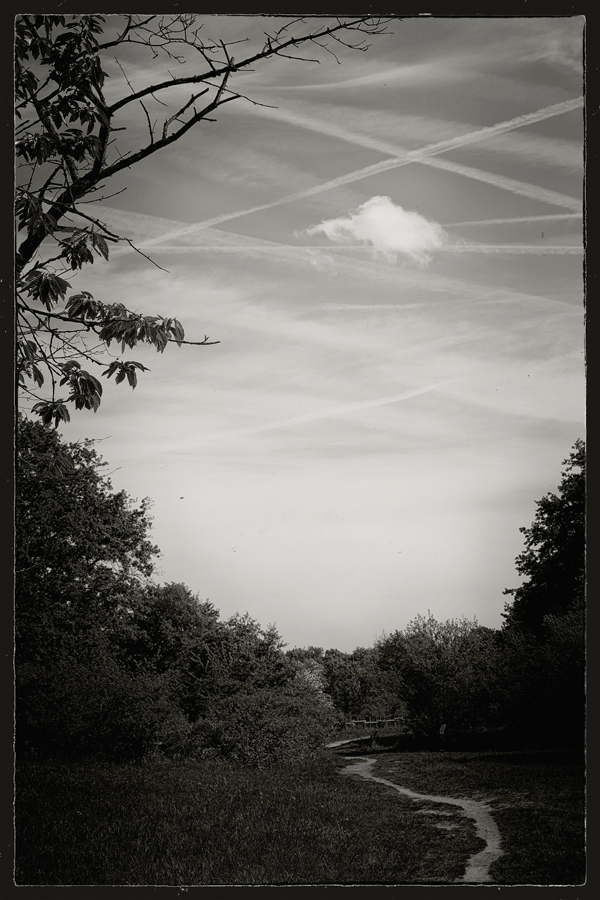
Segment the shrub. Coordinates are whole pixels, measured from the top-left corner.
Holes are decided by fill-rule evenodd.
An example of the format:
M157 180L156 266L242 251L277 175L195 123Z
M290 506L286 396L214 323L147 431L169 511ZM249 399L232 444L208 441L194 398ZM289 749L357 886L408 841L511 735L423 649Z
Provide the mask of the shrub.
M212 706L208 715L195 724L191 738L192 754L202 756L220 756L245 765L269 766L277 762L308 759L316 755L334 726L335 714L327 705L319 702L314 691L298 681L293 681L280 688L268 689L243 690L231 696L219 699Z
M98 754L113 760L136 760L153 751L159 750L166 755L176 755L185 749L190 726L185 716L172 701L170 680L167 676L150 673L131 673L123 670L111 656L101 642L72 637L63 639L61 656L38 664L23 664L18 672L17 687L17 748L50 757L73 757Z

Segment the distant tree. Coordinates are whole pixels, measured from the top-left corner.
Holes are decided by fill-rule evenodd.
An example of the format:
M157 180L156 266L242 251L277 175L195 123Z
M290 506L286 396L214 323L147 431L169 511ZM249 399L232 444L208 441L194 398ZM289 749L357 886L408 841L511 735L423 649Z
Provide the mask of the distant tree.
M213 665L214 658L218 656L225 637L223 624L219 620L218 610L207 600L202 601L182 583L159 584L149 583L128 591L127 602L118 608L111 623L110 634L114 654L123 668L133 673L144 671L168 677L172 696L192 723L209 706L218 681Z
M319 663L313 658L299 660L284 652L284 644L274 626L263 628L247 614L237 614L221 624L219 639L211 654L208 672L210 688L201 713L194 722L190 743L192 755L221 756L239 763L265 766L277 761L300 759L313 755L321 748L337 719L333 706L323 690Z
M377 644L380 666L395 676L397 689L401 698L408 704L408 722L415 734L435 736L444 723L451 729L462 730L485 724L490 720L490 708L496 669L497 645L496 634L493 630L479 625L476 621L463 618L439 622L430 614L416 617L401 631L397 631L381 639Z
M323 661L324 653L324 648L313 646L312 645L305 648L294 647L286 651L286 656L299 661L310 660L321 663Z
M543 629L545 616L559 616L574 610L584 610L585 599L585 443L577 439L568 458L562 462L565 466L557 494L549 493L537 502L537 511L531 527L519 529L525 536L525 549L516 559L517 572L526 579L520 587L505 590L505 594L512 595L513 601L505 605L505 627L539 635Z
M217 674L219 685L219 693L228 694L237 693L241 687L266 688L275 688L284 684L295 677L296 669L286 657L283 649L285 645L283 640L273 625L264 628L247 614L236 614L223 622L223 635L217 652L211 661L212 670Z
M302 679L292 679L274 688L243 687L236 693L216 698L205 716L194 725L191 740L195 742L194 754L201 757L218 756L255 767L266 767L274 763L291 762L313 757L320 752L336 723L336 715L332 707L321 702L320 693Z
M128 239L114 233L94 214L92 202L105 199L105 187L112 177L178 142L200 123L214 121L213 113L232 100L251 100L235 89L236 75L274 57L300 59L299 48L308 44L317 58L338 45L365 51L365 36L383 33L382 21L370 17L286 20L257 47L239 58L240 46L204 37L202 20L195 15L55 15L25 14L17 16L15 40L17 193L16 211L19 234L16 261L17 291L17 365L19 389L45 424L69 421L68 403L96 411L101 403L102 384L92 371L136 387L138 373L147 369L142 363L109 353L113 341L122 354L144 341L162 353L169 343L209 345L209 339L186 341L182 324L172 315L145 315L129 308L126 298L95 299L86 289L70 294L72 274L98 259L109 260L109 246ZM140 122L147 135L133 144L129 135ZM157 74L140 85L138 79L144 70ZM158 74L156 61L166 64Z
M351 716L365 718L393 715L397 710L398 699L389 689L387 673L382 671L378 663L378 653L376 649L360 647L348 654L335 649L329 649L325 652L323 662L324 667L325 689L331 697L335 707L347 717Z
M119 608L114 627L125 660L133 667L148 666L160 672L167 672L175 665L181 666L183 659L187 662L196 657L201 643L218 630L219 613L209 601L201 601L182 583L155 584L149 583L140 586L129 595L127 605ZM207 657L199 663L205 668L207 664Z

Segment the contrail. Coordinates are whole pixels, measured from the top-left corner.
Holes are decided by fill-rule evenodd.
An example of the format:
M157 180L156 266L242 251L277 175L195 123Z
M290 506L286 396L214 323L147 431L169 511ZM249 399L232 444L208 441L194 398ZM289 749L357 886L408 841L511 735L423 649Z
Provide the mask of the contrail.
M547 119L583 106L582 97L558 104L448 140L432 144L415 151L392 150L394 157L298 192L286 195L276 200L234 212L222 214L164 235L144 242L141 246L146 247L158 244L163 240L175 238L240 217L272 208L319 194L374 175L415 162L419 162L454 172L533 199L568 208L574 213L582 205L575 198L511 179L447 161L438 160L432 157L449 149L454 149L502 133ZM339 128L338 136L350 142L361 144L369 139L348 133ZM381 152L390 152L389 145L386 150ZM319 130L314 122L313 129Z
M345 251L373 253L373 247L357 244L324 246L320 245L300 245L265 244L234 243L226 245L220 244L202 244L194 246L184 246L177 244L160 246L161 251L173 253L220 252L247 252L274 254L293 254L297 256L313 256L317 259L319 252L323 251L327 254L337 251ZM583 253L583 247L575 245L530 245L496 244L492 245L480 244L454 244L440 246L435 253L449 252L478 253L530 254L539 255L576 255Z
M285 110L259 106L257 114L265 117L279 120L335 137L398 157L419 157L424 154L428 156L442 153L490 138L564 114L583 107L583 97L580 97L565 101L489 126L431 144L419 149L410 151L388 142L350 131L333 123Z
M568 209L572 211L581 210L582 202L570 196L503 176L490 173L470 167L436 158L429 158L416 161L479 181L524 197Z
M373 400L361 401L349 404L339 405L320 411L258 426L250 426L246 428L214 433L203 437L199 443L203 443L214 439L233 438L285 428L317 420L350 413L361 410L385 405L409 399L459 381L460 379L454 378L397 394Z
M494 245L474 244L466 244L464 245L456 244L439 248L437 252L450 252L510 254L549 255L581 255L584 247L575 245L510 245L498 244Z
M480 225L510 224L532 222L541 222L558 220L581 219L581 212L572 212L570 213L564 213L529 216L480 220L474 220L446 223L442 224L443 228L463 226Z

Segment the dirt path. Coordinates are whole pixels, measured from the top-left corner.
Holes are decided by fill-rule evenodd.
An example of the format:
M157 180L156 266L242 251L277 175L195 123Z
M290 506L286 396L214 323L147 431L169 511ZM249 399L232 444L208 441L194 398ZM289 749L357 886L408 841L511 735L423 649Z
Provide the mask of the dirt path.
M353 764L342 770L342 774L359 776L387 786L416 801L425 801L460 807L464 815L474 820L477 834L486 842L485 848L471 857L464 874L458 881L466 883L489 883L493 881L489 874L490 865L502 855L500 833L490 811L490 807L483 801L460 799L439 795L422 794L400 786L390 781L372 774L371 770L376 761L372 758L362 757L358 758L346 757L353 760ZM431 810L423 810L424 813L441 814ZM336 742L340 745L346 742Z

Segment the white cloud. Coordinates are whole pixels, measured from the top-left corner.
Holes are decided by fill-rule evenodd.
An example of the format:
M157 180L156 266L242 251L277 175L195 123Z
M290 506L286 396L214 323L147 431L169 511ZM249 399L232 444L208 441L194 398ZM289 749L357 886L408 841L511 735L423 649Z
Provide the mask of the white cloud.
M384 256L389 259L396 259L398 254L407 256L420 265L424 265L431 260L430 252L443 247L447 236L439 224L429 221L417 212L405 210L386 196L374 196L363 204L353 213L348 216L327 220L308 229L307 234L312 235L323 232L331 241L342 241L350 237L364 244L371 245L376 253Z

